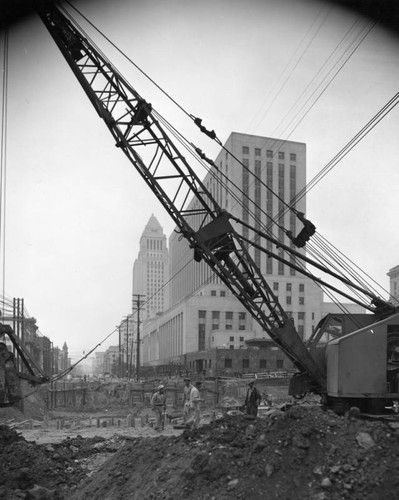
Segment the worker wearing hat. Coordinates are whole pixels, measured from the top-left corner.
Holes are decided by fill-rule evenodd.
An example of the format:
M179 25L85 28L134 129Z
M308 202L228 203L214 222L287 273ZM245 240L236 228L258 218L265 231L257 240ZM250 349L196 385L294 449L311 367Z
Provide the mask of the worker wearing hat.
M155 415L156 420L155 425L155 430L160 430L164 428L164 413L166 409L166 397L164 391L164 385L159 385L156 392L153 395L151 399L151 407Z
M244 406L247 414L256 417L258 412L258 407L262 398L260 393L255 386L255 380L253 379L248 382L248 387L245 401Z

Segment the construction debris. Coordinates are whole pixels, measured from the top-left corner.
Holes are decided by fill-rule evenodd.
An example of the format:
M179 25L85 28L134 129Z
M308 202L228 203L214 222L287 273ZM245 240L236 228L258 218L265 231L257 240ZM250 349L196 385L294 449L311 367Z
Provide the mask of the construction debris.
M14 430L6 426L0 426L0 498L38 498L32 495L40 490L40 498L63 500L167 499L219 500L251 498L329 500L374 500L378 498L396 500L399 483L397 472L399 465L399 431L397 423L340 416L324 410L318 405L304 404L277 411L272 418L249 418L245 415L222 416L196 430L185 430L168 437L147 427L150 437L133 436L126 440L122 435L107 440L100 436L102 432L110 432L109 428L98 428L99 436L88 439L79 436L56 443L40 445L26 440ZM141 432L140 428L131 431Z

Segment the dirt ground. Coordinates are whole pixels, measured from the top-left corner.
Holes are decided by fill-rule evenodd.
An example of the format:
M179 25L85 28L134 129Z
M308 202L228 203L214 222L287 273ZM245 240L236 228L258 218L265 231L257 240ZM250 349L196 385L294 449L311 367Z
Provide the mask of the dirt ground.
M195 430L180 430L167 423L164 431L159 432L146 425L133 428L117 427L63 428L13 429L6 425L0 426L0 498L8 500L27 499L84 500L155 499L160 500L185 499L212 500L234 499L339 500L346 499L393 500L398 498L399 484L399 422L386 422L359 419L356 415L339 416L314 404L297 404L283 412L277 410L266 418L251 419L243 415L226 416Z

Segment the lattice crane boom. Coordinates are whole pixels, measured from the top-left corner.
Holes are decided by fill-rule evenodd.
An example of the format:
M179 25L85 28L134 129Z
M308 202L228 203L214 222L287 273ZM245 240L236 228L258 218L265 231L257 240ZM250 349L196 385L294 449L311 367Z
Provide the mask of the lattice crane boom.
M309 375L322 392L326 386L324 374L307 349L292 323L249 253L247 247L231 223L229 214L221 208L196 173L177 148L157 119L153 109L98 50L82 35L77 27L54 5L42 4L38 9L39 15L83 88L98 114L110 131L118 148L124 153L172 218L180 232L194 251L195 261L204 260L236 296L260 325L301 371Z

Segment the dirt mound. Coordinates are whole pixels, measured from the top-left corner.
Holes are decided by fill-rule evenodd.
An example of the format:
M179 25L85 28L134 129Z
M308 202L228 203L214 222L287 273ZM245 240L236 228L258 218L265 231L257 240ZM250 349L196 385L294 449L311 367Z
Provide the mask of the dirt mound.
M15 431L4 425L0 425L0 498L5 499L25 498L29 499L34 498L58 500L70 498L70 493L80 482L85 481L90 474L90 470L85 464L85 458L96 454L113 453L120 447L120 443L113 443L102 438L84 439L80 437L65 440L61 443L54 445L38 445L33 442L28 442Z
M317 407L296 406L284 413L276 413L273 419L248 420L245 416L227 417L195 431L185 431L180 437L151 439L143 438L130 441L110 459L85 487L71 497L75 500L101 499L199 499L293 499L304 498L313 500L374 499L394 500L398 499L399 435L393 424L341 417Z
M113 500L182 499L205 500L259 499L310 500L397 500L399 484L399 422L366 421L358 419L355 411L351 416L341 417L318 406L297 405L284 412L275 411L269 418L250 419L243 415L227 416L197 430L191 430L174 437L116 437L107 440L98 436L89 439L79 436L54 444L38 445L34 442L28 442L13 430L0 425L0 499L35 498L58 500Z

